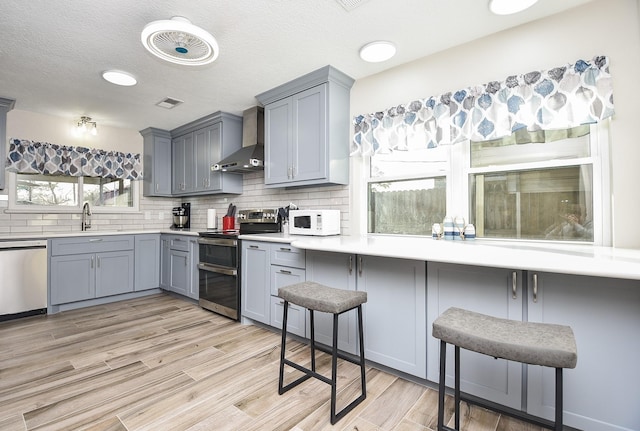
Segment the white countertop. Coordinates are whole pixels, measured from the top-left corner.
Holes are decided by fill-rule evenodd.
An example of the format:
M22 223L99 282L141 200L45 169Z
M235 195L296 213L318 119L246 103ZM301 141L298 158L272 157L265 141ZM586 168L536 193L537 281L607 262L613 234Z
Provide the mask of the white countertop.
M428 237L411 237L375 235L318 237L281 234L271 234L241 235L239 239L286 243L302 249L322 251L358 254L398 258L505 268L517 270L528 270L594 276L640 280L640 250L624 249L588 245L554 244L531 242L489 241L485 240L461 241L434 240Z
M17 233L6 235L0 235L0 241L15 241L41 239L49 239L82 236L100 236L123 235L148 234L170 234L196 236L199 236L199 230L195 230L191 231L187 230L157 229L153 230L141 230L91 230L83 231L61 232L55 232L32 234L27 234Z

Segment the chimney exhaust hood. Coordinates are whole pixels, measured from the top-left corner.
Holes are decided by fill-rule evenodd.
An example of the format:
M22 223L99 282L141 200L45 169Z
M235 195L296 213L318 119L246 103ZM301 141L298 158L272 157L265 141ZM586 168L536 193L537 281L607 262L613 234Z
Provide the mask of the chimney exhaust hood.
M254 172L264 169L264 108L256 106L243 111L243 123L242 148L212 166L212 171L233 172Z

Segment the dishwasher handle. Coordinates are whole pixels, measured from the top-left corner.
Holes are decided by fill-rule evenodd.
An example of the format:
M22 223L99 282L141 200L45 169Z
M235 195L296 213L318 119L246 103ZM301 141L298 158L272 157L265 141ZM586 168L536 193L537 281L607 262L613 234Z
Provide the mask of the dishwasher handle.
M9 240L7 241L0 241L0 250L7 249L17 249L40 248L46 248L47 244L47 240Z

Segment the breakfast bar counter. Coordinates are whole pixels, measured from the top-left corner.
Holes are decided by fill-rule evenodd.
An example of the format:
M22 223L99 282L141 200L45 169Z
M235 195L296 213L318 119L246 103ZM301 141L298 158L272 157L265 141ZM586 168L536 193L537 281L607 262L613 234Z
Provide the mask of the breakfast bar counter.
M333 252L458 264L537 271L546 271L556 273L640 280L640 250L626 249L577 244L568 244L482 240L462 241L435 240L428 237L415 237L378 235L317 237L280 234L268 234L264 235L241 235L239 239L289 243L295 247L308 250Z

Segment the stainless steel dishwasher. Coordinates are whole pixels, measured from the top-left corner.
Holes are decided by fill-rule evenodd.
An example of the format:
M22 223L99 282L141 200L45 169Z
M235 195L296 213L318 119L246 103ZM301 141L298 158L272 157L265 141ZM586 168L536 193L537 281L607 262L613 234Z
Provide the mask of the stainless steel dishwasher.
M14 241L0 241L0 322L36 314L45 314L47 307L47 261L46 240L18 240Z

